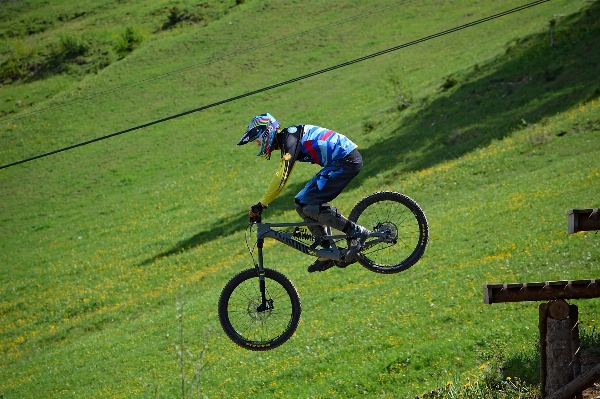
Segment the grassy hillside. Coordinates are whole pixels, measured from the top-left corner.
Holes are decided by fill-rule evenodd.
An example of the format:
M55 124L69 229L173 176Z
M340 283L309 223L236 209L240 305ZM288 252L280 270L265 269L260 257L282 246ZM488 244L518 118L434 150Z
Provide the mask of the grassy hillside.
M273 91L102 142L0 171L0 352L0 397L157 397L182 396L177 349L181 319L188 348L197 356L206 346L201 393L211 398L257 397L414 397L446 384L465 385L501 359L506 375L535 381L535 367L521 355L535 353L537 303L483 305L482 283L594 278L600 256L597 234L566 235L566 209L598 206L600 108L598 3L556 0L486 24ZM78 100L69 105L14 120L15 113L0 119L0 164L7 163L184 111L447 29L521 4L517 1L481 2L470 0L410 2L328 28L332 23L373 11L372 2L249 1L229 7L208 24L181 23L176 34L155 33L124 57L90 75L57 74L43 79L14 81L1 87L0 94L41 90L53 98L34 104L32 110ZM266 264L286 274L296 285L303 301L303 319L293 339L275 351L254 354L235 347L220 329L215 308L221 289L232 276L253 264L244 243L247 205L258 201L276 164L254 157L255 149L234 146L251 116L268 110L284 124L314 123L346 133L359 144L366 167L335 204L346 214L360 197L377 190L398 190L414 198L424 209L431 224L431 242L423 260L405 273L382 277L357 266L308 275L305 267L313 260L273 242L266 246ZM318 169L300 164L282 196L268 210L267 219L296 220L291 198ZM286 37L293 37L257 50L139 84L143 80ZM137 15L137 24L160 24L161 19L145 21L147 3L107 3L107 7ZM598 300L577 301L583 326L597 327ZM115 17L84 2L81 11L99 21ZM549 48L549 20L556 19L554 48ZM31 36L31 46L57 39L58 31L44 39ZM55 22L61 9L43 14ZM115 88L110 93L87 100L92 94ZM184 316L178 320L177 297ZM164 11L178 5L164 2ZM194 362L185 362L189 376ZM65 22L67 33L76 29Z
M141 2L85 1L74 4L70 1L55 1L51 3L38 1L28 2L22 1L4 2L0 16L0 85L2 89L0 100L0 116L30 111L37 105L67 89L77 87L76 83L90 74L97 74L108 66L125 58L147 41L161 40L194 30L200 29L226 15L236 12L238 7L244 1L232 1L213 0L199 2L179 1Z

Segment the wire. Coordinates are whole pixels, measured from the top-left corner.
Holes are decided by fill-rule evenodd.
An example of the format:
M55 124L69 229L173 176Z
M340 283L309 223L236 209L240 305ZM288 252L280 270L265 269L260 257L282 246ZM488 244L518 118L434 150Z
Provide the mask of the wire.
M256 246L256 241L254 244L251 249L248 239L251 234L252 236L252 229L254 224L250 223L245 232L245 240L248 251L249 249L250 257L251 255L253 265L257 266L257 262L255 261L253 253Z
M474 26L495 19L539 5L551 1L549 0L538 0L533 2L456 27L415 40L346 62L288 80L239 95L194 109L160 119L100 137L39 155L1 166L0 169L6 168L62 152L79 147L151 126L197 112L211 108L254 95L328 72L351 65L417 44Z
M81 101L85 101L96 98L100 96L140 85L167 77L179 74L202 66L206 66L250 52L267 47L296 38L298 38L317 31L326 29L362 18L368 16L395 8L400 6L411 0L404 0L397 4L385 7L366 13L359 14L327 25L307 30L266 43L224 55L220 57L184 67L128 84L118 86L80 98L50 106L4 119L0 121L1 124L31 116L67 106Z

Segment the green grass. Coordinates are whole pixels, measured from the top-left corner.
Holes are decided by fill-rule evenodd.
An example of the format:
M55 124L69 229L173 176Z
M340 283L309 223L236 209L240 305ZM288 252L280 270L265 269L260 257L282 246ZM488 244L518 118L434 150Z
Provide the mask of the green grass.
M5 4L0 19L0 85L2 92L0 99L0 116L10 115L27 110L65 90L62 83L66 78L72 86L88 75L96 74L113 63L124 58L146 41L159 40L203 27L239 9L238 1L211 0L200 3L185 1L137 2L132 3L104 1L80 2L75 6L70 1L48 2L13 2ZM22 90L23 86L29 86L41 81L34 89Z
M0 176L0 397L149 397L156 386L162 397L176 397L181 391L175 344L178 331L176 298L183 294L185 338L193 353L200 353L210 328L201 388L209 398L263 397L415 397L447 385L463 386L494 360L509 366L499 378L516 377L526 382L537 333L537 303L483 305L481 285L487 283L593 278L598 271L599 240L593 232L567 236L566 209L598 207L600 115L598 47L599 4L554 0L548 4L386 56L164 124L1 171ZM85 96L168 72L371 10L371 3L356 0L342 4L318 1L247 2L203 27L182 24L176 32L145 41L134 51L95 74L76 79L63 73L47 79L2 86L0 93L52 93L53 99L33 105L33 110L77 99L81 101L30 117L0 122L0 163L4 164L203 105L437 32L521 4L516 1L486 4L470 1L424 1L296 38L263 49L87 100ZM272 352L254 353L237 348L220 329L215 309L221 289L232 276L253 264L243 242L247 207L259 199L276 164L254 157L254 148L234 146L251 116L268 110L284 124L314 123L346 133L359 144L365 160L365 170L335 203L346 215L361 197L377 190L398 190L414 198L427 213L432 239L423 260L406 272L384 277L355 266L310 276L305 268L313 260L273 242L266 245L266 264L286 274L297 285L303 304L302 321L292 340ZM268 220L296 220L291 199L317 168L300 164L282 196L266 211ZM582 324L597 328L598 299L577 301ZM414 104L399 111L391 81L395 76L412 95ZM555 48L549 49L548 22L555 14L566 15L557 22ZM270 24L255 24L257 14L269 10ZM117 20L108 12L94 11L94 18ZM142 10L149 5L110 4ZM302 25L291 15L311 15ZM96 10L83 2L82 11Z

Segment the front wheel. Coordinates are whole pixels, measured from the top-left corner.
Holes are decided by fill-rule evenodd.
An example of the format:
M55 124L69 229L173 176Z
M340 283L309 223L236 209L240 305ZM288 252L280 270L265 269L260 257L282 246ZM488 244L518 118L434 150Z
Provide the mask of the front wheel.
M429 231L426 217L423 211L417 203L407 196L400 193L387 191L372 194L362 199L354 208L350 214L349 219L376 233L366 241L364 248L357 255L357 261L363 266L372 271L387 274L401 272L413 266L423 255L428 242Z
M296 289L290 280L282 274L271 269L264 269L265 297L263 302L259 272L255 269L247 269L232 278L223 289L219 300L218 309L219 318L224 331L233 342L246 349L258 351L263 351L275 348L289 339L295 331L299 323L301 311L300 299Z

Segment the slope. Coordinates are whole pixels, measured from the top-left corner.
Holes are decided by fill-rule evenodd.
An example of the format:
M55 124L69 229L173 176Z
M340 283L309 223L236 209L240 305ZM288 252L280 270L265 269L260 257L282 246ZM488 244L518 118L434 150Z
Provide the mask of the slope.
M481 283L591 277L598 267L598 242L593 235L566 236L564 210L595 205L599 168L591 161L598 156L597 60L587 51L598 43L598 5L558 1L459 35L377 60L121 138L4 171L0 177L1 214L2 348L1 391L4 396L140 397L151 395L154 385L163 396L181 393L174 346L178 329L174 299L183 296L186 342L192 353L200 353L209 327L202 387L208 397L394 397L420 394L485 363L483 353L493 345L511 344L516 352L534 342L535 304L485 307L481 302ZM296 337L277 351L257 354L235 348L219 329L215 308L220 289L232 275L252 264L244 245L245 207L259 196L273 165L254 159L251 151L233 146L248 118L266 108L286 124L312 122L347 132L360 144L367 165L360 178L335 202L346 214L360 197L375 190L394 189L414 197L424 208L432 225L432 240L424 260L399 276L378 276L356 267L315 276L305 274L308 259L272 243L267 248L267 262L290 277L299 289L305 309ZM2 161L8 161L192 107L341 61L493 13L509 6L462 1L406 3L401 10L305 38L207 67L202 74L184 75L95 100L87 109L65 109L8 124L2 131ZM315 27L371 8L360 1L345 5L289 2L250 3L203 31L151 43L88 81L89 90L126 83L189 63L200 53L230 53L244 36L265 42L299 29L285 17L299 12L314 16ZM283 196L269 210L269 218L292 220L291 197L315 168L301 167ZM399 112L387 81L391 74L400 77L413 94L414 104ZM556 24L556 48L548 49L547 22L555 14L569 15ZM272 29L248 23L264 7L274 16ZM591 325L598 302L579 302L583 321ZM207 37L224 40L210 48Z

